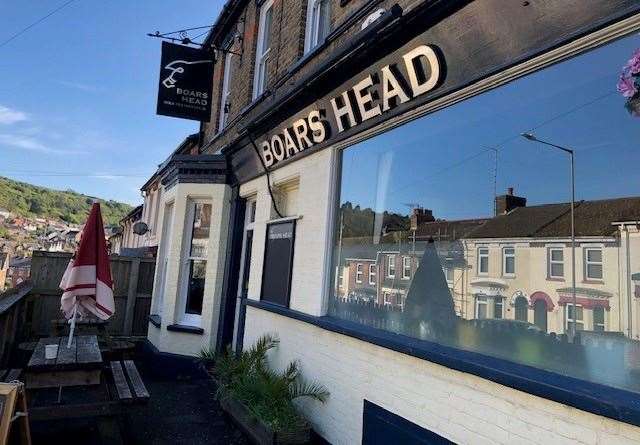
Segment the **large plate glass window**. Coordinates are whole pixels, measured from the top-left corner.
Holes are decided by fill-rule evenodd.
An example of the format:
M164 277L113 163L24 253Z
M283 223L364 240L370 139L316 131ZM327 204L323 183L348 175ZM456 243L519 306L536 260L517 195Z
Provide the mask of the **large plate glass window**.
M200 326L205 288L205 278L207 266L207 258L210 233L212 204L202 201L189 201L187 212L186 242L183 247L183 257L181 271L181 287L182 315L180 323L185 325Z
M273 15L273 0L266 0L260 9L258 35L258 39L256 49L256 56L253 95L254 99L258 98L266 89L268 82L269 63L271 58L271 42Z
M567 59L424 116L391 128L339 150L332 273L344 272L344 284L366 279L351 259L367 258L379 272L376 287L369 286L368 293L335 289L329 294L328 315L422 340L495 357L576 378L640 392L640 360L628 360L623 352L640 348L633 329L640 321L626 316L633 295L629 278L640 269L640 242L630 233L629 249L620 247L627 228L640 218L640 192L637 187L640 131L640 116L640 95L630 103L617 90L620 68L640 46L640 36L633 34ZM575 213L577 277L575 293L566 279L572 276L570 159L565 153L520 136L533 128L538 139L574 149L579 162L575 166L577 203ZM614 344L604 360L592 360L603 353L602 344Z

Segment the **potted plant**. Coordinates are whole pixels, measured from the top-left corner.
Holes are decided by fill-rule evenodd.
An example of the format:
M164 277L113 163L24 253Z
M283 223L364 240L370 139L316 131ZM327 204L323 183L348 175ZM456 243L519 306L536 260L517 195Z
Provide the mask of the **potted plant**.
M267 359L267 352L277 346L279 341L275 335L265 335L257 340L255 344L249 349L237 354L230 351L217 357L213 370L214 375L219 384L218 397L223 408L257 444L301 444L310 442L311 429L308 423L295 407L294 400L306 397L323 403L329 394L321 384L305 382L302 377L298 361L291 362L283 371L277 371L270 368Z
M617 85L617 90L626 100L625 106L631 115L636 117L640 116L640 49L637 49L632 55L632 56L624 66Z

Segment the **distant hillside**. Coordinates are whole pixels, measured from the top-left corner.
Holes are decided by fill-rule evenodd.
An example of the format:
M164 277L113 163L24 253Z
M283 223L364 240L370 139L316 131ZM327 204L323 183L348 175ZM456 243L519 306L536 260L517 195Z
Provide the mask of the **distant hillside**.
M0 177L0 207L22 216L43 217L62 220L69 223L80 224L84 223L95 198L72 191L60 191L41 187ZM133 208L129 205L111 200L107 201L100 200L102 213L105 224L115 224Z

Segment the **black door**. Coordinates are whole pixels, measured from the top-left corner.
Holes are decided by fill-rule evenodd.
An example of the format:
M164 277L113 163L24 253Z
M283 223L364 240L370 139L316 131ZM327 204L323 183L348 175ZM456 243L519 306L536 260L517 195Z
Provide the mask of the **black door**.
M515 319L519 321L528 321L528 304L526 298L520 296L515 299Z
M446 445L455 443L431 431L417 425L366 400L364 401L363 422L363 432L362 443L365 445L386 445L390 444L397 445Z

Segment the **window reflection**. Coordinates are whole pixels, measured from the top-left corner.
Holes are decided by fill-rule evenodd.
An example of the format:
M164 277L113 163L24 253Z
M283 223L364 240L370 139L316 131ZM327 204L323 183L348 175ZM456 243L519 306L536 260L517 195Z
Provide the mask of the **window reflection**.
M624 98L615 91L619 69L640 44L638 36L629 36L383 134L342 151L340 187L333 258L335 287L329 310L331 316L430 341L487 354L579 378L640 391L640 290L640 192L636 179L640 156L637 145L640 135L640 120L626 112ZM573 148L576 154L576 288L572 289L572 261L569 162L565 155L520 138L520 134L533 128L540 137ZM495 189L507 191L495 196Z

